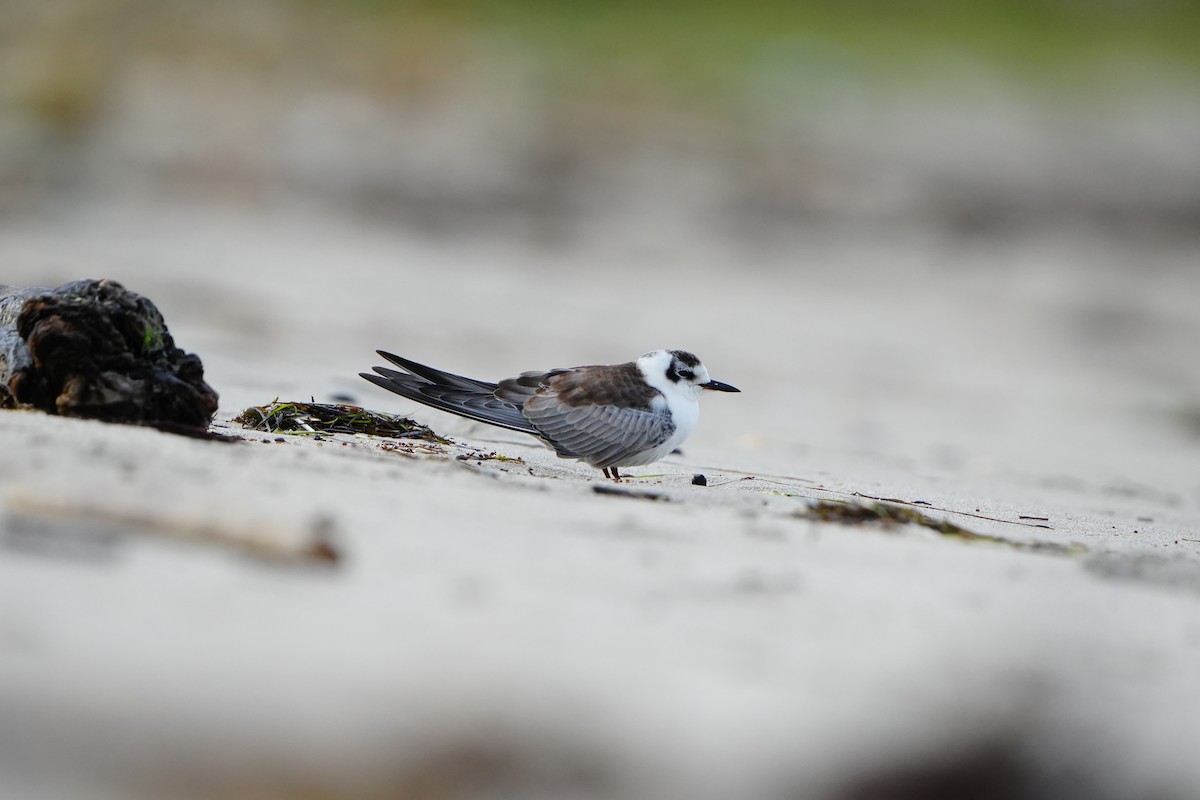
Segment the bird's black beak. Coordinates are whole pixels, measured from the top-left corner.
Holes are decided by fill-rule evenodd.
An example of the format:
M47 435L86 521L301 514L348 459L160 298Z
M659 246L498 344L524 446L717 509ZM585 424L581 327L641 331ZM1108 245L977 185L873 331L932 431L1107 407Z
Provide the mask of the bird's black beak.
M715 380L710 380L709 382L700 384L700 387L707 390L712 390L724 392L740 392L739 389L731 385Z

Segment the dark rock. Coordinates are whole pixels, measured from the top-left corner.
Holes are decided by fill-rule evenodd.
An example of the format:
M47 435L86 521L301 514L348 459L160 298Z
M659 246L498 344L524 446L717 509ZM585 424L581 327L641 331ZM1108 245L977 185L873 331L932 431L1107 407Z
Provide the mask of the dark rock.
M218 394L204 382L201 359L176 347L160 312L151 301L110 280L82 280L53 289L0 287L0 407L30 406L52 414L152 425L181 425L206 428L217 410Z

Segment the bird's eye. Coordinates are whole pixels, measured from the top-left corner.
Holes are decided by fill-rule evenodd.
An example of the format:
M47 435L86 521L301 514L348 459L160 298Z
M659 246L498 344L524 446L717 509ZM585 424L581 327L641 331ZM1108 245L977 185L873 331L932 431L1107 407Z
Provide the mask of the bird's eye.
M678 373L684 380L691 381L695 378L695 373L690 370L680 370Z

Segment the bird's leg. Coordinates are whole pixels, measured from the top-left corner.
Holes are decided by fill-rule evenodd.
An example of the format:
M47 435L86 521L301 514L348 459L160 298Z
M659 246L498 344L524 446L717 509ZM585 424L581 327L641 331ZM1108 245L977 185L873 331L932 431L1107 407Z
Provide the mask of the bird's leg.
M614 481L620 483L622 476L618 473L618 468L614 466L611 469L612 477Z

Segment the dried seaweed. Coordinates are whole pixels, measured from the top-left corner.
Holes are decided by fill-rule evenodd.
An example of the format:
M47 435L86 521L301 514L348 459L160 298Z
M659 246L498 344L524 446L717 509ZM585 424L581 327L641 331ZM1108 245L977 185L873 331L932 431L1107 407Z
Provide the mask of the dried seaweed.
M946 537L967 541L1001 544L1021 549L1067 554L1079 553L1082 548L1054 543L1039 542L1027 543L993 535L977 533L947 520L936 518L910 507L878 502L864 504L847 502L822 500L809 502L804 508L793 512L796 517L824 522L834 522L846 525L858 525L871 524L887 529L912 524L931 529Z
M326 434L355 434L402 439L418 439L445 444L450 442L435 434L430 428L403 417L367 410L358 406L342 404L321 404L313 402L281 402L276 400L266 405L247 408L232 420L246 428L274 433L301 435Z
M481 463L484 461L495 461L503 463L525 464L525 460L519 457L507 456L494 451L472 451L474 452L460 454L454 458L460 461L471 461L477 463Z

